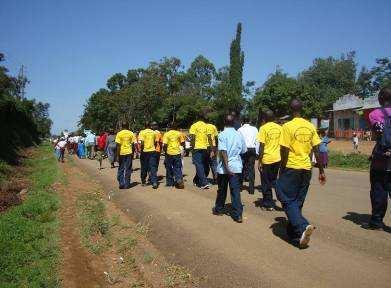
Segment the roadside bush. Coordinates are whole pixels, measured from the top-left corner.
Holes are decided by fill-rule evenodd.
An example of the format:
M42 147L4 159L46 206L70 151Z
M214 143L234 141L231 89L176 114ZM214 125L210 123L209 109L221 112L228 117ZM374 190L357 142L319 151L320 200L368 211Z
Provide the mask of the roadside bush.
M364 170L368 170L369 168L369 164L368 155L358 154L360 153L354 153L344 154L340 152L330 151L329 156L329 166L332 167L345 168L349 169Z

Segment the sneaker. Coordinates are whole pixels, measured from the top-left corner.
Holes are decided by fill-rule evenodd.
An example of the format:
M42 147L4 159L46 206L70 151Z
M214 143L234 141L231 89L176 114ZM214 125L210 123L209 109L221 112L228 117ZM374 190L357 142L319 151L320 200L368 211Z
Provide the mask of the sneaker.
M378 231L383 230L383 227L385 226L381 225L376 225L372 223L365 223L367 224L363 224L362 227L363 228L369 230L373 230Z
M158 185L159 184L156 183L152 184L152 188L155 189L159 188L158 187Z
M243 221L242 217L241 216L237 218L232 219L234 220L234 221L238 223L242 223Z
M316 228L312 224L307 225L307 226L300 239L299 246L301 248L305 248L307 247L310 240L310 238L312 234Z
M178 189L184 189L184 185L183 182L180 182L178 183L174 186Z
M218 216L223 216L224 214L225 213L219 212L217 211L215 207L213 207L212 210L212 214Z
M210 185L208 184L205 185L200 187L200 188L205 190L210 188Z

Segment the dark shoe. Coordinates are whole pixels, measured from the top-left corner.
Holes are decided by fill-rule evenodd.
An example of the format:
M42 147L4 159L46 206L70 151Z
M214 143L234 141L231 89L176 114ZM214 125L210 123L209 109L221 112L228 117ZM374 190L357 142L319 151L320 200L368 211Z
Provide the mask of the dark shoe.
M175 187L178 189L184 189L184 185L183 182L178 182L180 183L176 183Z
M119 185L119 189L125 189L125 186L123 185Z
M379 231L383 229L384 225L380 224L367 223L363 225L362 224L362 228L369 230L372 230Z
M158 184L156 183L155 182L152 186L153 189L157 189L158 188Z
M221 212L218 212L215 208L214 206L212 209L212 214L217 216L221 216L225 214Z
M238 223L242 223L243 221L242 217L237 217L239 218L233 218L234 221Z

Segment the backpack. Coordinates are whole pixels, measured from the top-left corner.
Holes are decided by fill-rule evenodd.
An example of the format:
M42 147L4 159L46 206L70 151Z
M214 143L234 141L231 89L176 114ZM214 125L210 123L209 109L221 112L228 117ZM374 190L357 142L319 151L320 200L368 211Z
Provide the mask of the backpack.
M391 115L389 115L386 109L382 108L381 110L384 116L384 124L383 133L381 138L379 142L379 144L383 150L383 153L388 152L386 151L391 150Z

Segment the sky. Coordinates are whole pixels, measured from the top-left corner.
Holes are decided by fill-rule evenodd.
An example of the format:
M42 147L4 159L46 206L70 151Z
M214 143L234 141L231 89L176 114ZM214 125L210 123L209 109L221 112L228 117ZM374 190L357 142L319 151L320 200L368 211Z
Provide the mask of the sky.
M217 68L229 64L229 46L235 34L236 24L242 22L242 47L245 54L244 81L254 81L260 86L278 66L293 77L310 65L315 57L337 56L355 49L359 66L373 66L376 58L391 56L391 1L387 0L289 0L259 1L243 0L152 1L110 0L0 0L0 52L5 54L6 60L3 64L15 75L24 64L26 76L31 81L25 93L27 97L50 103L50 115L53 121L52 133L57 133L65 129L74 130L91 93L106 85L106 80L113 74L119 72L125 73L128 69L147 66L149 62L172 56L178 57L186 68L197 55L202 54L213 62Z

